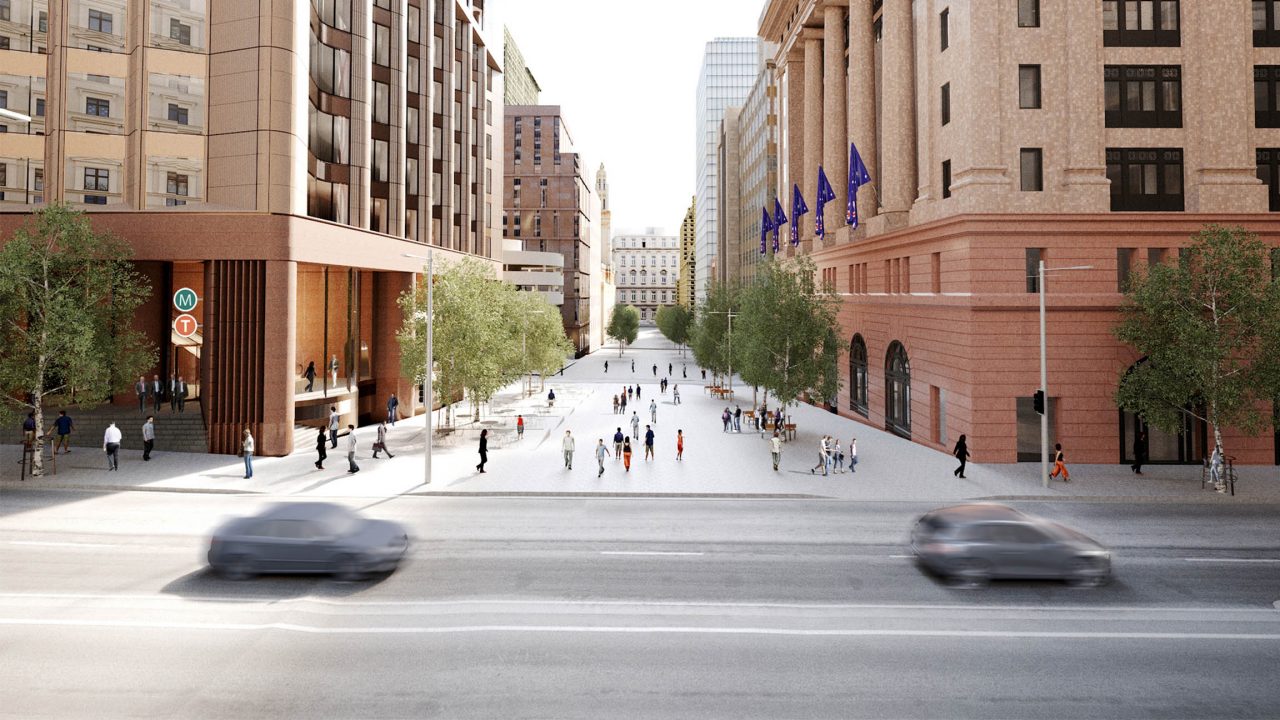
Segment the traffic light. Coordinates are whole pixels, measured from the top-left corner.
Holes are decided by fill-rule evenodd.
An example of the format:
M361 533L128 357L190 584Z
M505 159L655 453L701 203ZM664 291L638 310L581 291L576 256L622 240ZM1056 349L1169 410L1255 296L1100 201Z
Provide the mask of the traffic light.
M1035 412L1043 416L1045 412L1045 398L1043 390L1038 390L1034 392L1033 401L1033 405Z

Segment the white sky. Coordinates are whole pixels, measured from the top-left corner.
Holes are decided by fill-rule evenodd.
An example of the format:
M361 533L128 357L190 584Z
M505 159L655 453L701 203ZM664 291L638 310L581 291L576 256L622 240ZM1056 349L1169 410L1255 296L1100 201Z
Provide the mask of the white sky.
M506 23L542 90L541 103L561 106L568 128L593 182L600 161L607 165L613 233L639 232L653 226L675 235L695 189L695 94L705 42L721 36L755 36L763 0L490 0L485 31L491 42L501 42L502 24Z

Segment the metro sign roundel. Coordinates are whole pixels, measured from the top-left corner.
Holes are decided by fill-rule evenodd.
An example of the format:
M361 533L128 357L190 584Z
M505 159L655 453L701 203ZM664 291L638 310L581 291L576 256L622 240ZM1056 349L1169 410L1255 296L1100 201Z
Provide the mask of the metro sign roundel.
M173 298L175 308L180 312L187 313L195 309L198 302L198 297L195 291L189 288L184 287L176 291Z
M195 317L189 314L184 313L176 317L173 322L173 330L179 336L185 338L191 338L197 331L198 327L198 323Z

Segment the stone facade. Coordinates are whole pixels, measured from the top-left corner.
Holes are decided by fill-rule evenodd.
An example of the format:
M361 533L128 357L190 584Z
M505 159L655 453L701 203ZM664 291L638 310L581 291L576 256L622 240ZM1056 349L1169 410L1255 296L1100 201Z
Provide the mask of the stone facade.
M680 250L676 236L663 235L657 228L650 228L643 234L618 234L613 239L613 260L614 274L617 281L617 302L634 306L639 311L641 324L650 326L656 322L656 315L659 308L676 304L678 279L680 272Z

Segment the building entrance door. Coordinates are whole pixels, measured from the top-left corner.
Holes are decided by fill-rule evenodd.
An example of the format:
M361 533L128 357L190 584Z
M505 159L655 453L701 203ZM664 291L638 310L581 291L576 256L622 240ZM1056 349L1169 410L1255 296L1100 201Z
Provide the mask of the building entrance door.
M1207 431L1204 423L1188 414L1183 414L1183 423L1178 432L1168 433L1150 425L1133 413L1120 412L1121 464L1131 464L1134 459L1134 442L1140 430L1146 430L1148 439L1148 464L1199 464L1206 455Z
M170 346L167 381L174 386L179 378L186 385L185 401L198 400L201 396L202 380L200 363L204 340L205 280L204 262L173 262L168 289L170 325L169 342ZM181 315L193 316L197 322L195 332L188 335L180 334L174 324ZM195 301L193 307L189 294L180 292L188 289L194 293Z

